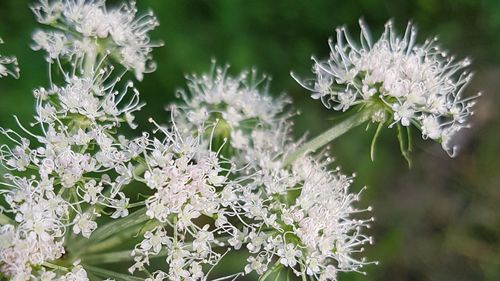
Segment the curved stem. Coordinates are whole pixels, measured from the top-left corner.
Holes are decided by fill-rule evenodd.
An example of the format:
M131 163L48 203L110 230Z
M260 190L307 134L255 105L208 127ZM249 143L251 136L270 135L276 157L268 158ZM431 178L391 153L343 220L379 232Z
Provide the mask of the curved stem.
M91 78L91 77L94 73L95 70L94 67L96 61L97 55L94 51L90 51L86 53L84 63L84 71L83 76L86 78Z
M134 257L131 254L132 250L121 250L123 251L100 253L95 254L83 255L81 258L83 264L102 264L115 263L127 261L133 261ZM168 249L162 249L158 254L149 256L150 259L166 257L166 256L171 253L166 250ZM232 238L232 236L223 237L218 239L219 242L227 243L228 240ZM193 250L193 246L191 242L185 249L188 250ZM220 244L212 244L212 248L220 247Z
M101 277L105 278L109 278L109 277L113 278L118 281L141 281L145 279L137 277L136 277L125 274L120 273L97 267L91 266L84 266L85 269Z
M330 142L348 131L353 128L367 121L371 118L373 112L374 111L368 108L364 108L364 109L358 112L334 126L308 142L304 144L295 151L286 157L283 166L285 167L289 165L309 152L313 152L317 150Z
M149 220L149 218L146 214L147 209L144 207L130 214L126 217L118 219L114 221L108 223L100 227L95 231L92 234L90 238L92 242L99 242L105 239L123 231L131 227L142 224ZM69 251L79 253L86 249L84 246L89 243L89 239L80 236L76 239L68 244Z
M263 274L265 275L260 276L259 281L264 281L273 273L280 269L281 269L282 265L281 263L277 262L273 268L268 270Z

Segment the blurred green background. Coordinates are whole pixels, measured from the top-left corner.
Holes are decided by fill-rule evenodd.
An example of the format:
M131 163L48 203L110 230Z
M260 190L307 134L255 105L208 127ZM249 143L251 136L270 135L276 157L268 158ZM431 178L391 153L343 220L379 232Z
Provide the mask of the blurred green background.
M292 69L303 76L309 74L311 53L323 58L328 55L327 38L333 35L335 26L346 24L356 38L358 33L357 21L362 16L369 25L375 38L380 34L385 22L392 17L403 32L408 19L418 24L420 40L439 34L442 46L461 57L469 56L473 58L472 68L476 75L466 94L482 91L484 95L478 102L471 129L462 132L457 139L461 147L460 154L451 160L439 145L423 140L415 133L414 167L409 169L400 153L394 131L386 130L380 141L375 162L369 161L369 147L373 128L367 132L361 127L331 144L332 152L345 173L355 172L357 177L352 191L368 185L360 206L373 205L376 220L369 232L375 237L375 245L367 248L368 259L381 261L379 265L367 267L368 275L343 274L341 280L500 280L500 118L498 113L500 106L500 0L387 0L383 1L365 0L254 1L236 0L138 0L140 9L152 8L162 23L152 37L163 40L166 46L153 52L159 68L137 85L147 106L137 117L142 126L148 126L146 120L151 116L159 120L168 120L163 106L175 99L175 90L184 86L184 74L209 70L211 57L219 62L231 64L232 74L253 66L273 76L272 91L275 95L285 92L293 98L294 107L303 113L295 119L295 132L298 137L308 131L312 137L330 127L335 121L335 114L325 109L296 84L289 74ZM46 65L42 54L30 50L30 35L37 26L28 8L30 1L0 0L0 36L7 42L0 47L0 54L16 54L22 70L20 80L4 79L0 80L0 124L4 127L14 127L14 114L26 123L32 120L33 108L32 88L47 85ZM245 261L236 255L226 266L235 273L235 266Z

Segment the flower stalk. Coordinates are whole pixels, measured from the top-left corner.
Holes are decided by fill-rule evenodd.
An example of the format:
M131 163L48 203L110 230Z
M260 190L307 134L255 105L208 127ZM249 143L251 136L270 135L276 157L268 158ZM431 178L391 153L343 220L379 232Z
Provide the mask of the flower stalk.
M96 244L91 247L97 247L97 243L102 241L108 241L104 240L137 225L143 224L149 219L146 215L146 208L141 209L136 211L124 218L114 221L108 223L98 228L92 235L92 241ZM69 245L70 250L80 251L76 249L85 249L84 245L88 244L88 240L79 236L76 241L75 241Z
M329 143L350 130L368 121L371 117L374 111L370 107L366 107L339 123L334 126L328 130L322 133L318 136L307 142L301 146L296 150L287 156L283 163L285 168L308 153L316 151L325 145Z
M14 224L14 221L10 218L4 214L2 213L0 213L0 225L13 224Z

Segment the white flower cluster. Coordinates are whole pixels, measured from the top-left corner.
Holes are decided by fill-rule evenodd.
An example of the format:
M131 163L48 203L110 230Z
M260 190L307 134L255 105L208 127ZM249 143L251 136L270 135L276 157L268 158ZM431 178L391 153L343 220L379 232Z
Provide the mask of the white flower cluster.
M449 56L436 45L436 38L425 41L422 45L415 44L417 34L415 26L409 23L403 36L398 36L394 30L392 22L388 22L382 35L376 42L372 41L369 30L364 23L360 21L361 32L360 43L354 42L343 27L337 29L337 39L329 41L331 52L328 60L314 60L313 73L317 76L311 81L296 81L312 92L313 99L320 99L326 107L339 111L345 111L356 105L369 106L378 110L373 116L373 122L388 122L390 127L396 123L406 126L414 125L421 130L424 139L429 138L440 141L445 151L452 152L449 141L454 134L466 126L467 119L472 114L473 100L476 96L468 98L462 97L464 89L473 76L464 70L470 63L468 59L457 61L453 56ZM390 117L386 118L386 112Z
M214 63L209 73L201 75L191 75L187 77L188 83L188 92L181 90L178 95L183 98L184 104L174 105L181 114L177 114L176 119L180 130L187 131L192 131L201 126L213 127L214 139L223 152L240 152L233 155L234 161L246 164L252 164L261 158L258 154L266 152L260 151L266 143L273 144L273 139L279 141L279 137L267 140L263 139L268 131L282 132L288 130L288 120L289 114L285 112L285 106L291 102L285 97L274 99L268 94L269 80L265 77L259 78L255 70L250 72L246 71L237 76L227 76L228 66L221 68ZM280 149L279 144L273 147L269 145L264 149ZM256 141L260 144L253 145Z
M137 93L134 89L129 102L127 88L121 92L114 90L115 84L103 85L102 75L86 78L66 74L66 80L63 86L51 85L49 89L40 88L34 91L37 101L37 109L36 121L32 126L39 125L40 134L35 134L20 126L35 142L11 130L1 129L1 133L13 142L12 147L5 144L0 146L0 163L12 173L30 172L31 178L7 175L4 185L8 187L3 193L17 224L14 231L14 225L5 226L13 240L6 240L1 250L3 272L20 280L26 280L23 276L30 276L32 265L41 265L45 262L59 258L66 250L62 247L67 226L73 226L73 233L88 238L98 225L93 221L100 213L96 211L105 208L113 211L111 218L125 217L128 213L127 207L128 199L121 190L133 179L134 173L131 161L145 150L145 137L140 137L131 141L121 137L116 137L113 131L120 123L130 119L131 113L139 108L137 101ZM30 247L24 247L22 243L27 243Z
M5 77L10 75L11 76L17 78L19 77L19 69L18 65L17 58L12 56L2 56L0 53L0 78ZM0 44L3 44L3 41L0 37Z
M337 280L337 272L348 271L362 272L362 267L370 263L362 259L356 259L357 253L364 251L362 246L371 242L371 238L361 234L362 229L368 227L371 220L360 220L353 217L357 213L370 210L357 210L352 204L359 200L359 196L347 193L352 179L334 171L327 171L328 159L322 162L306 156L294 164L290 172L285 169L262 167L263 175L259 183L265 188L244 195L246 216L253 221L245 231L247 237L244 241L251 255L245 268L246 273L254 271L261 275L283 266L291 268L296 275L313 277L318 280Z
M235 233L237 228L225 218L235 217L234 204L234 189L238 188L238 183L228 180L230 170L226 169L216 153L207 150L200 145L200 138L193 135L184 136L173 130L169 130L158 126L158 130L166 136L163 141L156 139L152 140L146 149L145 157L147 168L142 181L155 192L145 200L146 214L157 226L144 234L144 240L137 245L132 253L135 258L135 264L129 269L132 273L136 270L148 270L149 258L159 255L162 250L166 255L166 260L168 264L168 271L158 270L154 273L156 280L199 280L205 277L201 265L208 265L215 266L224 255L214 249L226 245L222 235Z
M62 23L83 33L81 38L67 38L64 44L49 40L42 43L39 31L34 34L34 40L48 52L50 65L57 64L60 79L51 79L48 88L35 89L36 107L35 120L28 129L18 122L24 136L10 129L0 128L0 133L13 143L0 145L0 164L9 171L1 185L5 187L0 190L8 207L3 210L0 249L0 274L15 280L88 280L85 270L78 262L78 257L67 253L67 241L79 239L77 235L88 239L97 227L96 218L106 213L114 219L128 216L129 201L122 189L134 178L135 160L146 150L147 134L131 140L117 134L116 130L124 122L135 128L133 113L141 108L138 91L134 88L132 82L120 83L124 73L116 74L108 60L118 46L122 51L133 47L139 59L129 58L140 63L148 59L149 47L147 33L157 22L147 17L134 19L135 11L133 4L107 12L102 1L59 1L52 3L41 1L34 9L39 21L62 28ZM116 46L98 43L96 34L84 32L79 28L98 22L94 14L101 11L99 18L106 27ZM91 49L72 48L85 40L95 42L94 47L107 47L97 61L98 53L89 54ZM144 71L144 67L138 65L130 67L139 77ZM107 34L102 33L97 36L101 39L108 38ZM63 35L76 34L66 29ZM120 31L125 38L118 39ZM57 266L50 263L58 260ZM6 214L14 218L11 222ZM66 61L72 62L68 68Z
M112 9L107 9L104 0L91 1L81 0L40 0L37 4L33 5L32 9L40 23L54 27L59 30L44 31L39 29L33 36L35 43L32 48L36 50L45 49L49 61L62 58L70 58L80 63L84 57L94 57L100 55L109 55L114 58L125 67L134 71L137 79L142 80L143 74L154 71L156 66L151 60L151 52L153 48L162 45L151 41L147 33L160 24L151 12L136 18L137 9L134 1Z
M278 114L282 113L286 104L286 100L273 100L270 96L262 94L261 86L267 91L269 81L264 77L259 79L255 70L249 72L245 71L235 77L227 76L228 66L221 68L216 67L215 61L209 74L187 76L189 93L182 91L178 92L184 99L185 105L179 105L187 110L186 114L189 122L198 125L206 124L210 119L210 117L219 117L226 122L232 127L236 134L241 134L247 124L257 127L264 126L268 126L275 123ZM254 126L251 121L258 124Z
M368 263L363 259L356 259L357 252L362 251L362 245L370 243L372 239L360 233L372 221L355 219L353 215L367 210L357 210L352 205L360 198L347 192L352 179L335 171L331 172L327 170L330 160L316 160L312 157L303 158L291 167L284 167L284 157L298 145L291 141L288 125L290 115L283 112L287 101L283 99L273 100L267 93L267 85L262 89L259 85L263 80L255 79L255 72L249 77L247 71L235 78L227 75L227 68L216 68L210 74L189 77L190 94L182 93L186 105L181 105L183 115L191 119L184 123L176 123L180 130L192 130L191 124L197 120L198 124L204 124L210 128L211 139L216 139L218 134L226 138L219 150L224 150L224 146L231 146L234 167L231 171L232 178L236 177L243 186L232 189L230 193L223 190L224 195L230 194L235 200L232 205L243 225L228 241L236 250L244 245L250 254L245 270L246 274L254 271L261 275L282 267L289 267L298 275L310 276L320 280L337 280L337 273L341 271L359 271Z
M300 145L290 135L291 114L286 111L288 100L283 97L275 99L268 94L268 79L258 77L254 70L234 77L227 74L228 69L214 66L210 74L188 76L188 91L180 93L184 102L171 106L171 121L165 127L150 119L156 129L131 139L119 134L120 125L136 128L133 114L143 107L132 82L122 81L126 71L133 71L139 81L143 74L153 70L149 54L154 45L147 35L158 23L151 13L136 18L135 2L108 10L102 0L41 0L32 7L38 21L56 29L35 32L33 49L46 51L49 65L49 86L35 89L36 111L34 122L25 127L17 120L22 134L10 129L0 128L0 132L11 144L0 144L0 163L8 172L1 183L0 193L5 201L0 210L0 274L12 280L67 280L84 281L98 277L117 277L128 280L129 276L91 265L97 262L91 258L108 256L103 262L133 260L128 273L148 281L171 280L207 280L213 269L230 250L248 251L246 267L228 278L255 273L264 277L284 268L306 279L337 280L338 272L349 271L361 272L368 263L362 256L363 245L371 243L371 238L362 233L372 220L357 218L370 209L358 209L353 206L359 199L359 194L348 193L352 178L330 169L331 159L324 155L307 155L288 166L284 160ZM135 191L125 190L133 181L140 189L140 196L130 196ZM115 253L132 243L136 244L133 250ZM117 72L115 62L125 66L124 72ZM160 264L150 260L162 257L165 262Z

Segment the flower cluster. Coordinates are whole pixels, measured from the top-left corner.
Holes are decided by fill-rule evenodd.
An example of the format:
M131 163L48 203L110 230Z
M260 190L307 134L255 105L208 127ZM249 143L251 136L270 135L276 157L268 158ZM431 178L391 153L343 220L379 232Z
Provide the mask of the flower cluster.
M244 164L253 163L261 159L259 150L266 142L270 144L267 149L280 149L278 144L272 147L273 139L279 142L279 138L264 139L269 131L281 132L288 130L287 119L290 115L284 110L289 101L285 96L275 99L268 94L269 80L264 76L259 78L255 70L245 71L234 77L227 74L228 66L217 68L214 61L210 73L199 75L194 74L187 77L189 91L179 90L178 95L183 98L183 103L174 105L177 111L176 118L179 129L185 131L195 131L197 127L202 126L213 128L213 133L209 139L212 143L214 149L221 148L223 152L232 152L233 160Z
M299 145L291 139L289 125L290 114L284 111L287 100L283 98L273 100L267 93L268 87L259 87L264 80L255 79L255 72L250 77L247 72L233 78L227 74L227 68L215 68L210 74L189 76L189 94L182 92L185 104L180 106L183 115L190 119L186 122L178 123L179 130L192 130L191 123L210 125L212 138L222 137L226 140L221 145L231 147L235 168L232 175L253 175L241 181L246 184L241 188L232 190L236 200L233 205L244 225L230 240L238 249L244 245L250 254L244 274L254 271L260 275L270 274L286 266L297 275L310 276L322 280L336 280L339 271L358 271L369 262L355 257L363 245L371 242L371 238L362 234L361 230L369 225L370 220L355 219L353 214L365 211L356 209L352 206L360 197L347 192L352 179L334 171L328 171L331 160L322 157L305 157L288 168L284 163L287 154Z
M361 194L349 192L354 176L347 176L332 167L332 160L325 151L313 154L303 139L295 141L291 133L293 114L287 108L290 101L284 96L274 99L269 93L269 79L257 75L256 71L245 71L236 76L228 75L228 67L213 67L208 74L187 76L188 90L179 92L181 101L169 107L171 118L164 126L150 119L155 129L130 137L120 134L123 125L135 130L134 114L143 107L133 81L122 81L130 70L138 80L155 68L150 51L159 44L151 42L148 33L159 24L151 12L138 17L135 2L108 9L104 0L39 0L32 8L38 21L53 28L34 32L32 49L45 51L49 69L49 84L34 90L35 120L26 127L16 118L20 131L0 127L0 132L8 143L0 145L0 164L6 172L0 182L2 199L0 210L0 275L12 280L77 281L111 278L122 280L207 280L229 251L246 251L246 266L237 272L215 280L254 274L264 279L283 270L310 280L337 280L340 272L364 272L364 266L372 263L363 258L364 245L372 243L372 238L364 233L373 220L365 216L372 208L356 209ZM382 124L402 126L416 125L425 137L440 140L448 150L448 139L464 126L474 103L460 96L471 76L459 73L469 62L447 58L431 40L421 46L415 45L415 30L410 24L404 37L396 36L390 22L380 40L373 44L366 27L362 25L361 47L356 46L342 28L328 61L315 61L313 83L302 83L328 106L341 112L359 104L371 111L368 117ZM18 74L16 58L0 57L0 77ZM128 261L126 274L104 269L101 264Z
M88 280L85 268L79 264L78 249L69 250L72 241L89 238L98 226L96 219L104 213L115 219L128 216L129 200L123 190L134 179L136 162L146 148L147 134L131 139L118 135L116 131L124 123L135 129L133 113L143 107L139 100L139 94L132 82L120 83L125 72L117 74L109 60L118 49L123 56L118 60L140 77L145 70L144 65L151 47L146 33L157 23L150 16L136 19L134 4L106 12L104 1L58 1L51 3L42 0L33 8L39 21L65 31L39 31L34 33L35 47L47 51L49 65L57 65L59 77L53 78L51 67L49 86L35 89L36 109L35 119L27 129L17 120L23 135L9 129L0 128L0 133L13 144L0 144L0 164L8 170L0 192L4 197L7 205L2 216L0 255L0 272L13 280ZM81 30L99 22L107 30L104 34ZM135 65L126 65L127 60L139 63ZM62 36L65 41L58 41Z
M49 64L57 66L59 77L53 78L51 67L49 86L34 89L36 104L35 121L27 128L18 121L23 135L9 129L0 131L13 145L0 145L0 162L8 171L1 191L8 205L2 218L0 257L0 271L14 280L88 280L87 270L102 277L112 277L114 273L88 266L92 255L115 244L113 233L123 230L123 235L139 233L142 238L129 254L134 263L128 270L132 274L148 273L146 280L204 280L229 250L247 249L250 254L245 269L230 276L235 278L253 271L260 275L269 274L282 267L287 267L298 275L308 275L324 280L336 280L338 271L358 271L368 262L356 258L361 246L372 240L360 232L371 220L356 220L351 216L362 211L351 206L359 197L348 193L351 178L326 170L331 161L322 157L307 157L287 167L283 160L297 145L290 136L290 114L284 109L289 102L285 97L274 99L268 94L268 80L257 76L255 71L242 73L234 77L227 74L227 69L214 66L209 74L188 76L188 92L180 92L184 102L170 106L172 118L167 127L155 123L156 131L131 139L116 134L122 123L135 128L133 113L143 108L132 82L121 83L125 72L117 73L111 61L119 49L138 42L148 45L143 57L148 59L150 47L146 32L154 25L148 25L140 32L135 24L150 22L150 15L138 20L127 19L136 13L129 5L107 12L103 1L40 1L33 9L40 22L54 26L63 31L36 31L34 49L46 50ZM131 203L124 190L131 181L144 184L145 199ZM135 42L119 41L119 25L124 33L134 30L144 37L125 36ZM168 267L156 268L149 260L163 256ZM144 70L141 66L129 66L118 56L118 61L140 76ZM117 221L100 227L98 218L104 215ZM325 216L331 219L321 224L311 223ZM129 209L142 206L141 210L129 214ZM87 240L94 244L82 250Z
M33 49L37 50L44 49L47 53L48 61L64 58L71 58L80 63L84 56L93 57L100 55L109 55L114 58L127 69L133 70L138 80L142 80L143 74L154 71L156 67L151 60L151 52L153 48L162 45L151 41L147 33L157 27L159 23L151 12L141 16L136 16L137 10L135 0L113 9L107 9L104 0L91 1L79 0L40 0L37 4L33 5L32 9L38 21L43 24L57 28L50 31L38 30L33 36L34 42Z
M183 135L174 129L170 130L158 125L158 131L165 135L162 141L154 137L146 147L145 156L147 167L143 178L138 179L155 192L145 200L146 210L145 215L149 217L152 228L144 233L144 238L135 248L132 252L135 262L128 270L132 273L138 270L147 272L150 258L157 256L165 256L168 264L167 271L163 268L154 272L155 280L199 280L205 278L205 274L202 269L202 265L208 265L215 266L224 255L214 250L226 245L227 239L222 236L235 233L238 228L225 218L236 216L233 206L235 199L233 190L239 186L237 182L231 181L228 177L230 170L221 166L228 163L221 162L217 154L206 149L200 145L200 137L195 135Z
M470 63L469 59L457 60L440 49L436 42L436 38L427 40L423 45L416 44L417 31L414 25L409 23L403 36L398 36L394 30L392 21L388 22L381 37L374 43L366 25L360 20L361 34L359 43L354 42L343 27L337 29L337 39L329 41L331 50L329 60L318 60L314 58L313 72L316 77L311 81L302 81L296 78L298 82L312 92L313 99L320 99L324 105L337 111L345 111L356 105L364 105L374 109L373 122L388 122L390 127L397 123L407 127L412 124L421 130L423 138L428 138L440 141L446 151L453 152L449 142L453 135L467 125L467 119L471 115L475 97L465 98L461 95L473 76L464 70Z
M93 221L103 209L112 210L111 218L125 217L128 213L127 208L128 200L122 190L134 177L132 162L144 149L144 136L129 141L123 137L114 137L114 130L120 123L131 119L132 113L139 108L136 90L128 91L129 85L122 91L115 90L115 83L106 84L106 70L87 78L66 72L64 84L60 86L53 84L47 89L39 88L34 91L37 103L35 121L32 126L38 126L39 134L34 133L19 124L28 136L24 137L10 129L0 129L1 133L12 141L13 145L9 146L5 144L0 146L0 163L11 172L5 178L9 181L3 184L10 188L3 192L17 223L14 239L5 244L4 272L8 272L10 276L25 280L22 276L30 276L32 265L41 265L46 262L61 257L66 250L62 247L67 226L72 226L73 233L88 238L98 225ZM32 177L13 176L28 171ZM12 225L5 230L14 231ZM31 247L24 247L22 243L28 243Z

